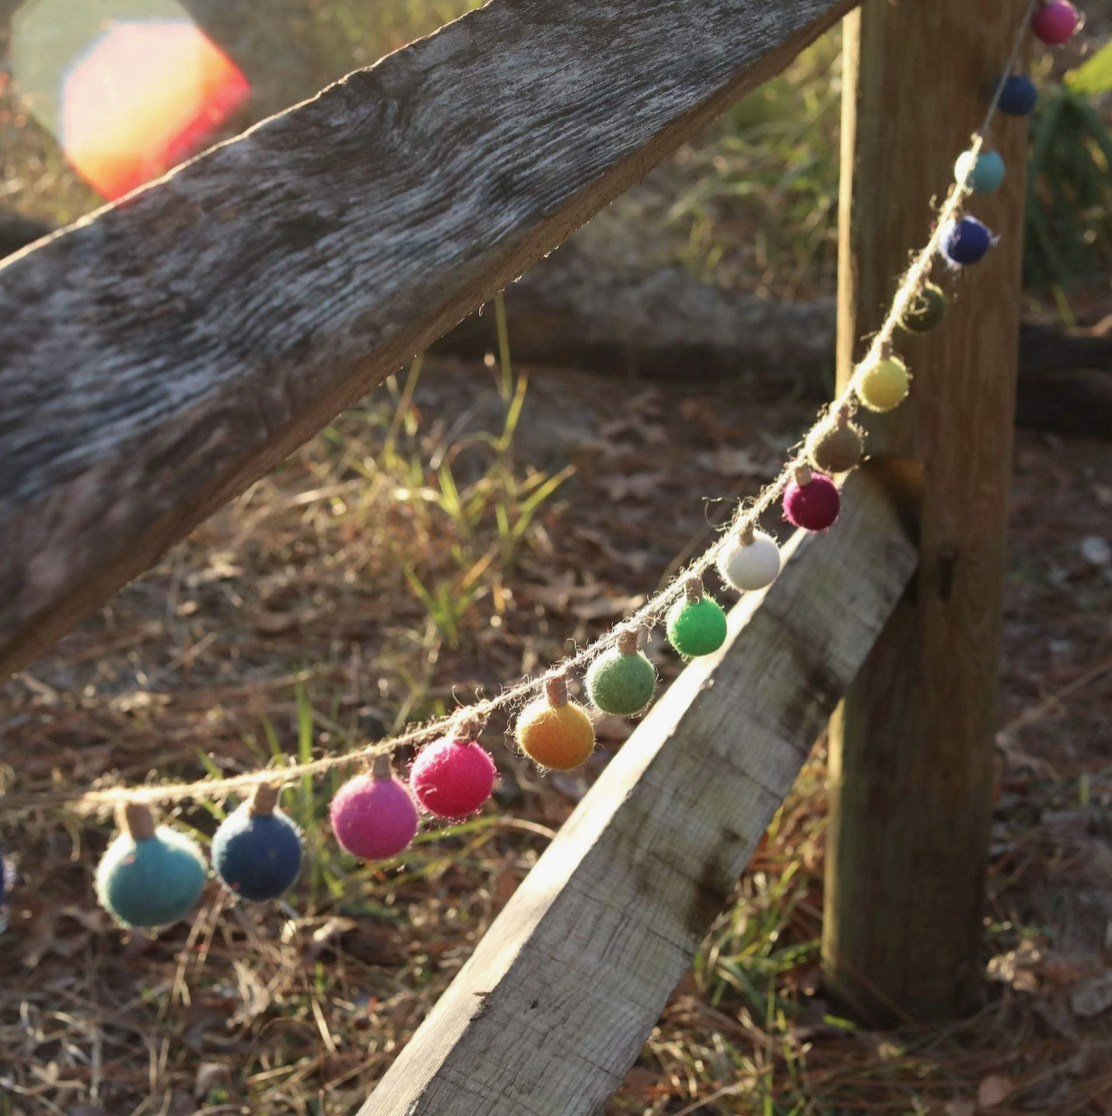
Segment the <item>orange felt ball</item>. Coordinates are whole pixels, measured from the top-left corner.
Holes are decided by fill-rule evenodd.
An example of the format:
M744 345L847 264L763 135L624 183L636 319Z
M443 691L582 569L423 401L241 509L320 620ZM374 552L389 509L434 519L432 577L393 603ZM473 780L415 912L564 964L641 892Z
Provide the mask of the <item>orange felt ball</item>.
M586 761L595 746L594 728L589 716L583 708L574 702L553 706L546 698L540 698L526 707L517 721L516 738L520 749L540 766L557 771L566 771L576 768Z

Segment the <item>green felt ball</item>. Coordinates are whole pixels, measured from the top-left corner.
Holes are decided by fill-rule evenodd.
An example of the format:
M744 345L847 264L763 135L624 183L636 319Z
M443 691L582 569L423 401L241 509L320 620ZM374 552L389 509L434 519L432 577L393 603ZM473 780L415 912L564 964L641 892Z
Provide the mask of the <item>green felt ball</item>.
M667 625L668 640L679 654L692 657L710 654L719 649L725 641L727 630L726 612L712 598L704 596L699 601L680 600L675 603L668 614Z
M939 324L945 314L946 300L941 288L932 283L927 283L919 292L900 320L900 325L905 331L917 333L927 332Z
M599 710L620 716L631 716L643 710L652 699L656 682L655 670L647 658L640 652L625 654L615 647L599 656L592 664L587 673L586 680L587 691L591 701Z
M164 826L158 828L151 837L137 840L127 833L120 833L108 847L97 869L96 884L98 899L108 912L126 926L156 928L171 924L189 912L200 900L207 874L203 855L197 844L185 834Z

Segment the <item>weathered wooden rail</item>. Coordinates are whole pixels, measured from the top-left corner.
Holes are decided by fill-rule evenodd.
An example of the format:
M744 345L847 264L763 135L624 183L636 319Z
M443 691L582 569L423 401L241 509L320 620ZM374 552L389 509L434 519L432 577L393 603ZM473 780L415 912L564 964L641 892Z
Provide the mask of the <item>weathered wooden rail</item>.
M498 0L255 128L0 267L0 671L14 670L155 560L165 549L413 355L497 292L741 94L767 79L852 6L850 0L601 0Z
M847 0L496 0L489 5L186 165L165 179L9 260L0 277L0 670L15 670L383 377L498 291L734 99L767 78L853 6ZM985 854L986 772L1015 361L1015 315L999 304L1016 282L1013 255L1003 255L993 282L963 290L956 341L925 349L906 423L876 442L895 457L849 479L843 517L826 539L792 543L792 561L769 592L734 609L727 647L689 669L640 727L542 859L364 1109L370 1114L564 1116L595 1111L617 1086L840 696L867 663L834 730L835 838L825 958L831 987L852 1003L937 1014L953 1008L977 957L968 932ZM946 174L1025 5L1016 0L972 10L965 0L870 0L858 32L875 31L885 65L847 70L841 339L843 374L858 334L870 328ZM891 910L920 910L915 889L931 826L946 825L945 869L931 874L933 893L955 897L958 941L920 982L904 981L846 905L860 895ZM893 694L932 710L930 724L903 741ZM953 46L947 68L903 64L927 40ZM956 740L970 785L950 797L936 762L954 760ZM1014 184L1007 187L996 230L1019 243ZM977 687L956 684L949 639L974 663ZM874 817L864 811L896 786L909 800ZM883 120L891 105L910 106L907 137ZM902 846L898 815L914 803L913 840ZM953 422L963 456L946 455L945 424ZM974 334L977 313L991 305L991 329ZM853 810L883 832L881 852ZM976 815L953 826L955 805Z

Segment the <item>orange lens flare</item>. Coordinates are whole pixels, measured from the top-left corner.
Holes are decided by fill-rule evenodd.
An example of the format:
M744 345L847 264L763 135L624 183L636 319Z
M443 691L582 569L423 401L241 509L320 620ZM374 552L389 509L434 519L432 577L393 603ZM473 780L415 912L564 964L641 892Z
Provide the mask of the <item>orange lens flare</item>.
M62 147L78 174L111 201L160 175L201 148L206 138L250 95L249 84L240 70L191 22L171 20L113 22L70 68L62 85L60 127Z

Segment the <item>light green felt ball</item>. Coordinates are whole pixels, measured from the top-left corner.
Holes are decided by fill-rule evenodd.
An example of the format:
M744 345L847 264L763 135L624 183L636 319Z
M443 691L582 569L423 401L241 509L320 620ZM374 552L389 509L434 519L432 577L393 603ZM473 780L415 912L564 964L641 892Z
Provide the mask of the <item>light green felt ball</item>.
M701 656L713 653L721 647L725 640L727 632L727 622L725 612L712 598L704 596L698 601L681 599L672 606L667 618L667 634L669 642L678 653L685 656Z
M587 673L586 680L587 691L591 701L599 710L620 716L632 716L645 708L651 700L655 689L656 675L653 666L642 653L625 654L615 647L599 656L592 664Z
M104 908L126 926L155 928L171 924L192 910L201 897L207 874L203 855L197 844L188 836L164 825L158 828L153 836L137 840L127 833L120 833L109 846L98 866L96 874L97 897Z

